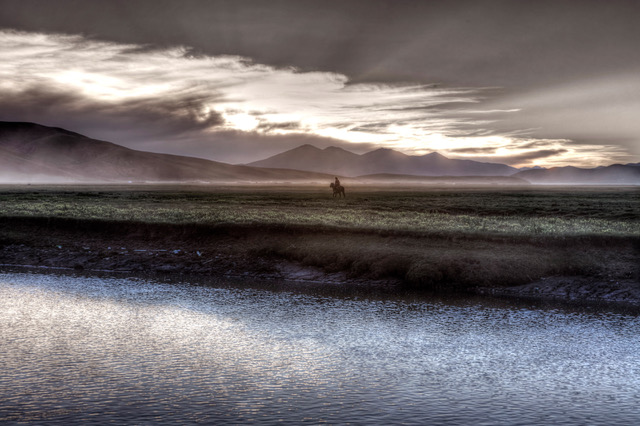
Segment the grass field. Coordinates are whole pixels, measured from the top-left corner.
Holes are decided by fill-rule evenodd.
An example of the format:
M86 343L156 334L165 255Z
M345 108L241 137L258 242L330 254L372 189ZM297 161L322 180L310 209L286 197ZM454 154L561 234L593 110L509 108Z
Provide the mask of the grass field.
M345 199L333 199L327 191L316 189L296 190L273 189L260 191L253 188L237 188L233 191L209 190L205 187L181 189L165 187L127 190L86 187L82 188L0 189L1 216L57 217L180 224L268 224L339 227L349 229L399 231L432 234L474 234L559 237L580 235L589 236L640 236L640 190L632 188L563 190L559 189L529 189L467 190L439 189L397 192L362 188Z
M522 284L552 274L567 274L636 277L640 236L640 190L636 188L457 188L401 189L361 187L349 190L347 199L333 199L328 188L319 187L297 188L291 187L269 188L244 187L224 188L196 187L0 187L0 218L66 218L78 221L149 225L186 226L243 229L242 238L236 240L236 251L246 256L292 261L333 271L347 271L351 276L366 278L398 278L413 286L429 288L458 286Z

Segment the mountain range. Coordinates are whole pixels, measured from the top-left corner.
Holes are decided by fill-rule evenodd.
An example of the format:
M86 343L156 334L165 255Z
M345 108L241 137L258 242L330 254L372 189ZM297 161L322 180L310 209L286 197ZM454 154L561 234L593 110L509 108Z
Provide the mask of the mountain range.
M298 169L351 177L378 174L397 174L421 176L509 176L517 173L518 169L502 164L480 162L469 160L450 159L440 154L435 152L421 156L410 156L391 149L381 148L361 155L336 147L321 149L311 145L304 145L260 161L249 163L248 166L285 168L293 166Z
M109 142L97 140L60 128L48 127L32 123L14 122L0 122L0 181L9 182L41 182L45 183L68 182L235 182L269 181L280 182L303 180L319 180L326 181L334 177L325 174L287 169L283 170L234 165L197 158L140 151L131 149Z
M418 177L509 177L537 184L612 185L640 185L640 163L634 164L603 166L591 169L586 169L569 166L546 169L539 167L518 169L502 164L448 158L435 152L421 156L411 156L389 149L382 148L360 155L335 147L320 149L311 145L304 145L256 162L249 163L248 166L286 168L291 167L302 170L330 173L337 175L388 181L400 180L407 181L416 181Z
M513 175L514 176L535 184L560 184L589 185L640 185L640 163L625 164L627 165L616 164L604 167L598 167L590 169L584 169L571 166L551 168L549 169L532 169L519 172Z
M519 170L506 165L448 158L435 152L421 156L411 156L389 149L382 148L363 154L357 154L335 147L320 149L311 145L304 145L262 160L243 165L234 165L198 158L133 150L110 142L96 140L68 130L31 123L17 122L0 122L0 182L64 183L69 182L110 182L114 183L137 182L213 182L224 183L330 181L334 176L349 177L356 181L423 183L444 183L447 177L451 182L514 184L525 183L548 184L601 184L640 185L640 164L615 165L590 169L571 167Z

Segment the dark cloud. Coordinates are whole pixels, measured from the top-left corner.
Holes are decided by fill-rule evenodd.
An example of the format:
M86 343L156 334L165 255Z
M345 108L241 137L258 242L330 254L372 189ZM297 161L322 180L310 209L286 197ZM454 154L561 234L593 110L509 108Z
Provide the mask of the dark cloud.
M180 137L184 133L194 134L209 128L217 126L225 122L217 112L209 112L206 116L202 114L204 98L189 94L181 98L151 98L120 101L116 103L103 101L83 96L79 93L59 90L46 86L35 86L19 92L0 92L0 119L6 121L31 121L66 128L95 137L108 140L115 138L130 143L140 139L155 138L159 139Z
M374 123L363 124L356 127L352 127L350 130L354 132L364 132L372 134L385 134L389 133L388 126L392 124L400 125L406 124L399 120L393 121L387 121L381 120L380 122Z
M489 147L485 147L487 148L460 148L448 149L447 151L448 153L461 154L491 154L495 153L497 149L495 148Z
M542 140L533 140L519 145L518 147L521 149L529 149L542 148L548 146L548 141Z
M568 150L564 149L547 149L545 150L541 150L529 152L508 157L512 159L511 162L525 162L537 159L545 158L561 154L568 152Z
M302 126L300 122L273 122L263 121L257 126L256 130L264 131L266 133L279 130L290 130L294 131L296 130L300 130Z

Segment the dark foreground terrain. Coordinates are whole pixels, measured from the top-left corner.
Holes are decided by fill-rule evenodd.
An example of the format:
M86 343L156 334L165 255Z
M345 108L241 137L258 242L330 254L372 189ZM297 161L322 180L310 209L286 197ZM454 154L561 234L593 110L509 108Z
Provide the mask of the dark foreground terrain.
M134 275L157 274L237 278L250 281L293 282L379 292L427 291L468 292L507 296L640 303L640 194L637 188L582 188L567 190L552 188L434 188L426 189L352 188L347 199L334 199L322 188L98 187L7 187L0 189L2 207L0 217L0 263L6 268L22 267L100 272L119 272Z

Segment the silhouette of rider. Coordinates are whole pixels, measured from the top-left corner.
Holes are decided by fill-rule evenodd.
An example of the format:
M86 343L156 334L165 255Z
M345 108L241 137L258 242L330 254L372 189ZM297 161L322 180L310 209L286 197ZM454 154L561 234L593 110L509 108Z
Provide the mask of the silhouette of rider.
M338 178L339 177L335 177L335 186L336 188L340 186L340 182Z

